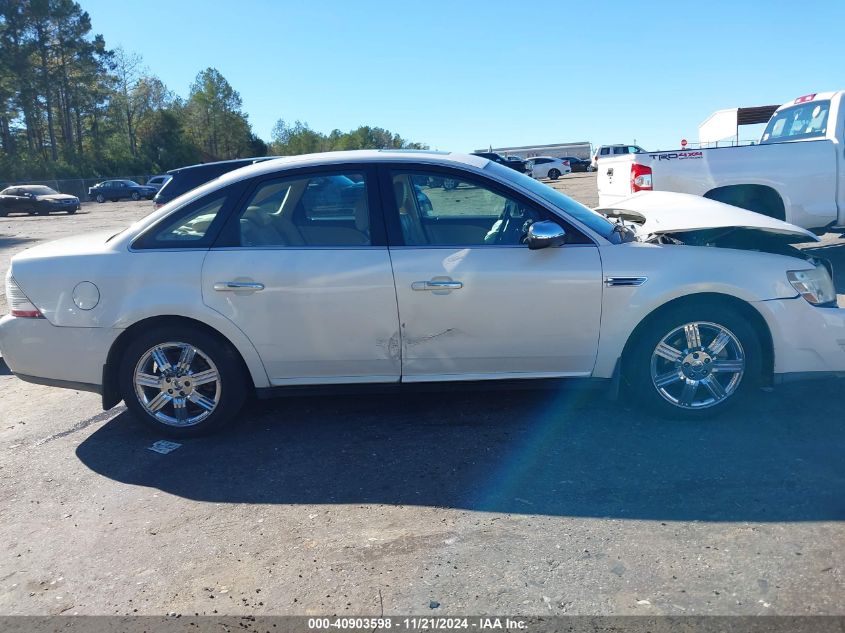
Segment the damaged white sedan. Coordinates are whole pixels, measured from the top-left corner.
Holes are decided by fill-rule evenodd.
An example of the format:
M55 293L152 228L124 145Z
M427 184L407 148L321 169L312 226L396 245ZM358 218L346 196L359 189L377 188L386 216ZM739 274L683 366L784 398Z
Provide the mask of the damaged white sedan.
M617 379L648 407L674 417L702 416L719 412L752 386L797 377L845 372L845 310L838 309L829 264L808 257L792 245L817 238L793 225L711 201L681 194L651 193L623 200L612 209L593 211L533 179L479 157L433 152L364 151L311 155L267 161L229 173L177 199L121 233L70 238L30 249L14 257L5 286L11 313L0 321L0 351L11 370L24 380L100 392L106 409L123 400L137 417L172 435L195 435L233 420L251 390L265 397L292 388L371 383L399 386L421 382L572 378Z

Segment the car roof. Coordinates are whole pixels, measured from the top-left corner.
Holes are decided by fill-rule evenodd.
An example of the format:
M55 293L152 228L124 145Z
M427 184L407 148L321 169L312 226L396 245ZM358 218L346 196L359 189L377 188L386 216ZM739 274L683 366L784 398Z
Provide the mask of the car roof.
M418 162L437 164L449 163L458 166L467 166L481 169L488 163L488 159L477 155L425 150L351 150L319 153L277 158L256 163L228 172L220 177L220 182L233 182L254 176L273 172L286 167L313 167L343 163Z

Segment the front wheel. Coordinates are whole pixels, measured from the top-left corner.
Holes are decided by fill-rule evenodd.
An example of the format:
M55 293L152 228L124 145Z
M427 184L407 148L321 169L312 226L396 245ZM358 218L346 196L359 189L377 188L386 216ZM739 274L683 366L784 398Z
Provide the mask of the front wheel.
M626 360L625 375L637 398L651 410L665 417L678 418L699 418L717 414L732 405L740 395L759 380L762 372L762 350L758 337L745 318L730 307L695 305L682 306L659 316L639 336Z
M105 198L103 195L104 194L97 194L95 200L99 203L104 203L106 199Z
M548 173L548 177L552 180L556 180L560 177L561 173L558 169L550 169Z
M595 169L592 165L588 165L586 169L587 172L591 172L595 171Z
M159 432L174 437L198 436L218 428L231 421L239 411L246 397L246 379L237 352L226 342L210 334L183 327L164 327L142 334L128 345L119 368L119 378L121 393L126 404L135 417Z

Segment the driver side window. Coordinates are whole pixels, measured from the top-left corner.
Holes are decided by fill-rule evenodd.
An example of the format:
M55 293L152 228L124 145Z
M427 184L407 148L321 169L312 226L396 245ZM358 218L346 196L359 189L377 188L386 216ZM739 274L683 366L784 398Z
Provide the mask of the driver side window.
M523 244L530 224L547 217L539 210L497 193L473 181L450 177L442 173L406 172L392 172L391 176L404 244L410 246L451 246L518 245Z

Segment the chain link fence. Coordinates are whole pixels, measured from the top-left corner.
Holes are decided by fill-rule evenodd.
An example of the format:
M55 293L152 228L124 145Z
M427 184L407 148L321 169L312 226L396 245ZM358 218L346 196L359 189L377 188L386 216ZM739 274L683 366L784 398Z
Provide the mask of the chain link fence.
M77 197L83 202L89 200L88 189L97 184L109 180L131 180L140 184L144 184L153 176L149 175L144 175L140 176L118 176L106 178L72 179L16 181L18 182L6 181L0 180L0 190L4 189L11 186L22 185L45 185L61 193L73 195Z

